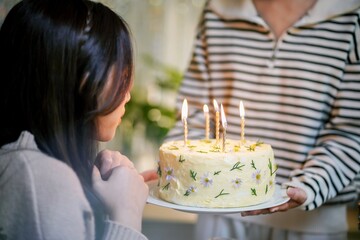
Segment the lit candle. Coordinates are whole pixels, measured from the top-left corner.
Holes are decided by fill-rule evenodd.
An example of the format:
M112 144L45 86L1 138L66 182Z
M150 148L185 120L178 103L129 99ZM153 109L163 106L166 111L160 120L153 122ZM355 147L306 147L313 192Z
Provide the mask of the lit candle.
M205 139L208 140L209 138L209 130L210 126L209 117L209 109L207 105L208 104L204 104L203 108L205 119Z
M188 129L187 126L188 109L188 106L186 98L185 98L183 102L182 109L182 116L181 116L184 127L184 146L186 146L187 142Z
M245 133L244 129L245 125L245 111L244 106L242 101L240 101L240 105L239 108L240 112L241 124L241 143L245 144Z
M226 136L227 123L223 107L222 103L221 106L221 119L223 130L223 152L225 152Z
M214 98L213 103L215 111L215 131L216 141L216 145L218 144L219 140L219 132L220 124L219 107L217 102Z

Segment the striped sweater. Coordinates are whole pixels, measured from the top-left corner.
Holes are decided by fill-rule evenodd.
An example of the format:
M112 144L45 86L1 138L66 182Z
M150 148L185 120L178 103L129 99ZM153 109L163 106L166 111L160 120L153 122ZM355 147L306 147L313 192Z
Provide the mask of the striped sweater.
M182 99L187 98L189 105L189 116L188 121L189 139L204 138L204 124L203 104L208 104L213 114L212 100L215 99L224 106L228 123L227 138L240 139L239 101L243 100L246 114L245 138L255 140L259 139L272 145L279 168L277 172L277 182L303 188L307 193L308 199L302 206L304 210L311 210L324 204L352 202L357 196L353 181L360 170L360 7L359 1L318 0L311 11L285 32L279 39L275 39L267 24L259 17L251 1L242 1L226 0L227 4L211 1L206 5L198 28L191 61L184 77L177 100L177 108L181 109ZM169 133L168 138L175 139L184 136L180 119ZM237 8L238 3L243 6Z

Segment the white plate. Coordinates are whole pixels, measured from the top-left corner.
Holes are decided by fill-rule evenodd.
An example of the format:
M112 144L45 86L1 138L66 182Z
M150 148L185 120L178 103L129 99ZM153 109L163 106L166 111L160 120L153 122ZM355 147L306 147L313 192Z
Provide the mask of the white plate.
M287 202L290 198L286 194L286 189L281 189L280 185L275 185L275 192L273 198L263 203L255 205L245 207L231 208L214 208L196 207L180 205L176 204L160 199L158 193L157 180L148 183L149 187L149 195L147 201L147 203L153 204L159 206L173 209L186 212L195 213L209 213L224 214L237 213L247 211L258 210L273 207Z

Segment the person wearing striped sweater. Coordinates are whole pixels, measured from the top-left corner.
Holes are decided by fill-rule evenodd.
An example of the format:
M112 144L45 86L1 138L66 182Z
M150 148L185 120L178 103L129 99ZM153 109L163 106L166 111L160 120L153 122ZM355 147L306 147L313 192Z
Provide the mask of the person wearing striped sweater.
M206 3L198 28L190 64L185 74L177 99L177 108L181 110L181 103L185 97L189 103L188 139L200 139L204 137L204 124L203 103L212 106L213 99L223 104L228 122L227 138L240 139L240 127L239 104L240 100L244 101L246 115L245 138L255 140L259 139L273 146L278 168L276 182L288 187L287 193L291 198L290 202L269 209L230 215L199 215L196 231L196 240L207 239L212 236L225 236L243 239L299 239L346 239L347 224L346 215L346 204L354 201L357 197L354 181L360 169L360 0L348 0L211 0ZM169 133L167 139L174 139L183 137L182 123L180 119Z

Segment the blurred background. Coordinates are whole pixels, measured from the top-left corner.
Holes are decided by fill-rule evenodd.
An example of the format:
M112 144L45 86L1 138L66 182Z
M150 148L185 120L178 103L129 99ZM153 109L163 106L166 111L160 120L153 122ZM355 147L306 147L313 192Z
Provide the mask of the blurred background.
M176 93L189 60L196 28L205 0L99 0L123 17L129 25L134 38L135 62L135 82L132 92L132 99L126 106L126 113L119 128L115 139L109 143L101 144L101 148L106 148L117 150L126 155L134 162L137 169L141 171L157 168L158 149L169 129L173 126L176 117L175 106ZM147 205L144 212L143 229L144 234L151 240L164 240L170 239L175 240L186 239L191 240L197 215L189 213L181 212L152 205ZM349 239L358 239L357 220L357 211L350 209L348 220L350 226ZM7 13L19 0L0 0L0 26Z
M176 117L175 104L176 92L181 81L183 72L188 64L196 27L205 0L100 0L115 11L127 21L133 34L135 54L135 83L132 93L132 99L126 106L126 112L116 138L112 142L104 144L107 148L118 150L130 157L135 163L139 171L151 168L156 168L156 161L158 157L158 149L169 129L173 126Z

